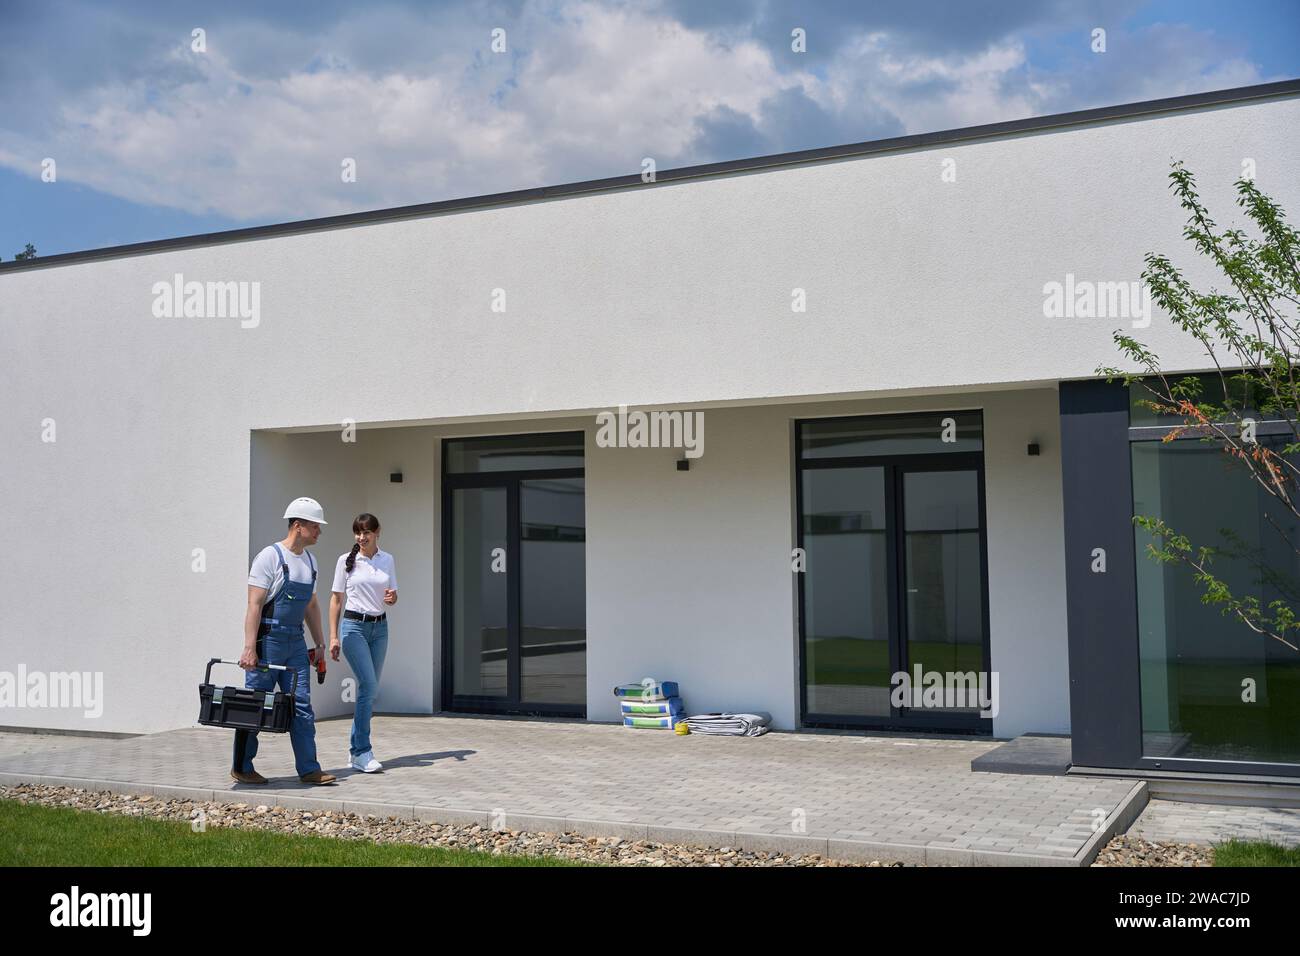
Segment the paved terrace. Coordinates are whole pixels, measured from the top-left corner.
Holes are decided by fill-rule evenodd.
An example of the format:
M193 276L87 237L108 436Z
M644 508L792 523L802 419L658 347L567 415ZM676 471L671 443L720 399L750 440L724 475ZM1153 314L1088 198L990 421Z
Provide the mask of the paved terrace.
M256 768L272 781L268 786L239 786L228 776L232 731L201 727L117 740L0 734L0 784L41 783L198 799L329 809L527 830L818 854L846 860L890 859L916 863L1087 865L1114 832L1123 832L1147 802L1142 784L1123 780L971 773L970 759L996 746L996 742L773 732L758 738L720 738L570 721L513 720L439 715L432 717L376 717L371 731L386 772L367 776L346 768L349 720L321 721L316 735L322 766L340 778L332 787L305 786L296 779L287 735L264 734Z
M1206 804L1159 799L1153 800L1129 831L1129 835L1155 842L1176 842L1209 845L1230 839L1259 840L1287 846L1300 846L1300 809Z

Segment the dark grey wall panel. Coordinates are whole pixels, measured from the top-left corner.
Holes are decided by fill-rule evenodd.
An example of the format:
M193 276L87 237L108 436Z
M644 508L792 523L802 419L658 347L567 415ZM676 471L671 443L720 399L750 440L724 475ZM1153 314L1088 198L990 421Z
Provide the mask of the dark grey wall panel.
M1141 755L1140 696L1132 494L1128 434L1128 394L1124 386L1098 381L1060 383L1061 434L1073 763L1080 766L1135 767ZM1095 549L1105 550L1105 573L1094 571Z

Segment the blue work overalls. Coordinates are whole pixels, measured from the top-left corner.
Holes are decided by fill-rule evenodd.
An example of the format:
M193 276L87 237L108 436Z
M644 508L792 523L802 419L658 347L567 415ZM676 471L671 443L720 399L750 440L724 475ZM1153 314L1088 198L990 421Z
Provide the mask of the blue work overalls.
M295 706L289 732L298 776L302 776L321 769L316 755L314 714L310 701L310 669L303 633L305 613L314 593L317 571L311 555L306 552L313 578L310 584L292 581L281 547L276 544L283 584L278 593L264 605L256 643L256 653L260 664L279 664L297 671ZM258 748L257 731L235 730L233 769L251 773ZM266 691L278 687L288 693L292 682L291 671L259 670L246 671L245 688Z

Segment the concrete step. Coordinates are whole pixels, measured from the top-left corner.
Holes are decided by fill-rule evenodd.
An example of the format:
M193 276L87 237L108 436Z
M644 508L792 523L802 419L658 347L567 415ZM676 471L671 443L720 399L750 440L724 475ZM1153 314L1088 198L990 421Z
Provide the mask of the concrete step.
M1147 780L1151 798L1183 802L1244 806L1287 808L1300 808L1300 784L1278 784L1176 780Z
M1196 774L1185 772L1100 768L1073 766L1067 773L1071 776L1119 777L1146 781L1150 799L1227 805L1284 808L1300 808L1300 778L1272 776L1265 777L1237 774Z

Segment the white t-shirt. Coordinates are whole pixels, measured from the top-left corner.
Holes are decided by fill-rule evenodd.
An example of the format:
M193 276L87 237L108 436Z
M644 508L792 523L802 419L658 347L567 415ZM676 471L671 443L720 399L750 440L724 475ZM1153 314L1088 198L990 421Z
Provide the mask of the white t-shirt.
M375 555L369 559L358 550L352 573L348 574L346 567L347 553L340 556L337 563L331 591L346 594L345 609L372 615L386 613L390 607L383 602L384 589L398 590L394 562L391 554L377 549Z
M279 558L275 546L269 545L260 551L254 559L250 568L248 583L253 586L265 588L267 601L278 592L282 582L282 575ZM312 580L312 571L309 563L306 549L300 554L295 554L288 548L281 546L279 551L283 554L291 581L310 584Z

